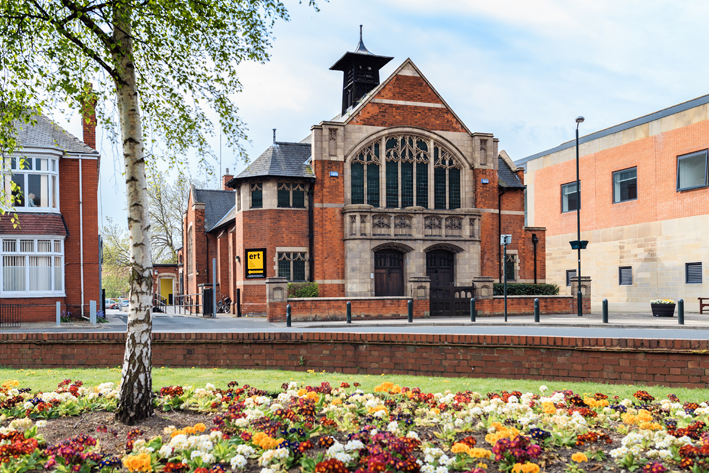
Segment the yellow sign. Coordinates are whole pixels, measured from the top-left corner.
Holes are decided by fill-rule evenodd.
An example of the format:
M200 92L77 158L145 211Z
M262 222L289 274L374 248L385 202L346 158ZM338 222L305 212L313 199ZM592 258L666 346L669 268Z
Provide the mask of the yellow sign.
M266 258L266 249L250 249L252 250L246 250L245 260L246 258L246 278L265 278L266 276L265 266Z

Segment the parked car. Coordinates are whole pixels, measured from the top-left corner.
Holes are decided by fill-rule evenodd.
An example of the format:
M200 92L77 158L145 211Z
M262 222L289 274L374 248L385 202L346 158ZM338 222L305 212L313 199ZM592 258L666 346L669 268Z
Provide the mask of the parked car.
M129 301L126 299L120 301L120 310L126 312L128 312L128 309Z

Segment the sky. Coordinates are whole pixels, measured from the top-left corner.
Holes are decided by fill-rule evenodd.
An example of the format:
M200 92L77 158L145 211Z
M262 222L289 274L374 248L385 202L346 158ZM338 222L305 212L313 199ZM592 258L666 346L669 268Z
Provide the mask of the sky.
M543 0L344 0L318 1L319 11L296 1L286 0L291 21L276 23L271 59L267 64L243 63L239 69L244 91L235 97L242 120L247 124L249 141L244 144L250 160L257 158L272 142L272 128L277 128L277 141L300 141L308 135L311 126L338 115L341 102L342 72L328 70L346 51L353 51L358 43L359 25L364 24L364 43L372 53L395 58L380 71L382 81L406 59L410 57L471 131L492 133L500 140L499 148L517 160L574 139L575 118L581 114L586 120L581 126L582 136L709 93L709 61L703 60L708 39L705 24L709 16L709 1L595 1L590 2ZM99 206L101 223L111 216L116 223L126 224L126 200L120 155L99 128L97 139L102 156ZM235 160L233 151L222 147L222 166L235 174L244 169L246 163ZM53 117L73 134L81 136L80 118ZM204 180L204 174L191 159L193 176ZM219 136L210 140L219 155ZM209 185L216 188L215 177Z

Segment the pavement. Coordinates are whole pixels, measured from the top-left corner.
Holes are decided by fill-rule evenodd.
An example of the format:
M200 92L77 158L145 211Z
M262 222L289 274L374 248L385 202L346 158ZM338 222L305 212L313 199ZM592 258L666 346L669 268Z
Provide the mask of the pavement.
M415 319L413 323L408 323L406 319L362 320L354 319L352 325L341 322L296 322L289 328L283 323L269 323L265 318L237 317L226 314L218 314L217 319L188 315L162 314L156 313L153 318L153 332L203 333L260 332L333 332L388 333L465 334L502 335L573 336L612 338L660 338L683 339L709 339L709 314L685 313L685 325L678 325L678 318L656 318L649 314L609 314L609 324L603 324L601 314L589 314L579 317L575 314L542 315L539 323L534 322L533 316L509 316L506 323L502 316L478 317L476 322L471 322L469 318L437 318ZM128 314L114 310L107 310L108 322L93 326L87 322L64 323L60 328L51 323L23 324L20 328L0 329L0 333L49 333L53 332L66 333L80 332L85 333L125 332Z

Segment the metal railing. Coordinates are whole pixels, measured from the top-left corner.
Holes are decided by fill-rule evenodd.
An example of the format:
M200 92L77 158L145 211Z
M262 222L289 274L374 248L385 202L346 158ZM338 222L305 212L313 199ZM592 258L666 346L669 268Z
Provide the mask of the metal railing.
M189 314L192 315L202 315L202 294L192 294L178 295L173 297L173 306L176 314L185 315Z
M0 328L20 328L20 317L21 305L15 304L0 304Z
M157 312L164 313L166 312L167 302L166 298L158 294L153 294L153 299L152 304L153 308L153 312Z

